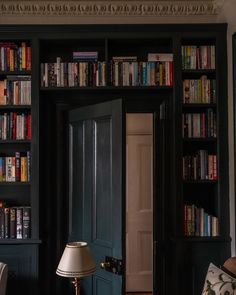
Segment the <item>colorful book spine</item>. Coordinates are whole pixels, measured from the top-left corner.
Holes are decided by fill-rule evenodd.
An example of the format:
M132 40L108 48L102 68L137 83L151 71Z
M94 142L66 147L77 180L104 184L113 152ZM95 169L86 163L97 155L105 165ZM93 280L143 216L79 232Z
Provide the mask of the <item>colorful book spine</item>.
M30 233L31 229L31 208L29 207L23 207L23 239L27 239L31 237Z

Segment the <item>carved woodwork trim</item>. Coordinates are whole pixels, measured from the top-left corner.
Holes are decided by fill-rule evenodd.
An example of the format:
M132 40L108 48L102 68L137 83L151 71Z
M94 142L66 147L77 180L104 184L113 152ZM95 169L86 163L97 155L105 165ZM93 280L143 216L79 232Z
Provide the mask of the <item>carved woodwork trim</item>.
M218 14L222 7L224 0L206 0L178 1L174 0L170 1L166 0L158 1L152 1L146 0L142 1L126 0L121 1L111 0L84 1L74 0L67 1L57 0L48 1L40 0L42 1L27 0L23 1L11 0L6 1L0 0L0 15L5 16L23 15L24 16L77 16L110 16L114 17L119 16L145 16L177 16L200 15L214 15Z

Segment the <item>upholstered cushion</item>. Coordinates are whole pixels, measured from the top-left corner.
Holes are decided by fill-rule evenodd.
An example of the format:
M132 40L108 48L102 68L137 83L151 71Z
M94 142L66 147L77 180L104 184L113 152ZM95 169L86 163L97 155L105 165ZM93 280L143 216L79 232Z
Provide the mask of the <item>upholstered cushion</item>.
M5 295L7 282L8 270L8 266L5 264L1 262L0 263L0 295Z
M236 278L236 257L234 256L235 257L231 257L224 262L223 266L225 269L227 273L228 273L235 278Z
M202 295L232 295L236 294L236 279L231 276L225 272L221 269L217 267L213 264L211 263L209 266L205 281L204 287L203 290Z

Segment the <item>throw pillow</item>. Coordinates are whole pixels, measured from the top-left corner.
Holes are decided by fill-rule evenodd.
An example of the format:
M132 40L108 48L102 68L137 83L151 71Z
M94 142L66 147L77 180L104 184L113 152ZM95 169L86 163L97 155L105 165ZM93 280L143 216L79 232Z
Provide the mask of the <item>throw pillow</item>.
M225 272L221 269L215 266L214 264L210 263L206 277L202 295L235 295L236 293L236 279L231 276Z

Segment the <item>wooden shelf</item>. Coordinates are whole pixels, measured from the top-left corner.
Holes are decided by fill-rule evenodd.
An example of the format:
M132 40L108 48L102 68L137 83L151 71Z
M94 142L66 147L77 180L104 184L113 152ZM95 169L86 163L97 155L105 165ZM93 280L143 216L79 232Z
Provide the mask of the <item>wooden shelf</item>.
M201 75L212 75L216 73L216 70L214 69L182 69L182 73L184 76L187 75L191 76L194 75L200 76Z
M9 245L26 244L40 244L42 241L38 239L1 239L0 242L0 246L1 244L6 245L6 244Z
M31 142L31 140L0 140L0 144L30 144Z
M191 137L193 138L188 138L184 137L183 140L185 142L216 142L217 140L218 139L213 137L209 138L195 138Z
M182 106L183 109L193 109L204 108L202 109L209 108L214 108L214 110L217 106L216 103L183 103Z
M220 237L222 236L210 237L196 237L192 236L188 237L187 236L180 239L183 240L185 242L195 242L193 243L200 242L198 243L203 242L228 242L232 240L230 238Z
M183 180L183 184L214 184L218 183L218 180Z
M17 109L31 109L31 105L0 105L0 111L1 109L6 110L4 109L8 110L9 108L9 110L14 109L12 110Z
M32 182L0 182L0 186L29 186L31 183Z
M98 87L41 87L40 90L43 91L99 91L106 90L104 91L115 90L148 90L146 91L155 90L160 90L171 91L173 90L173 86L100 86Z
M27 75L27 76L31 75L31 71L0 71L0 76L16 75L19 76Z

